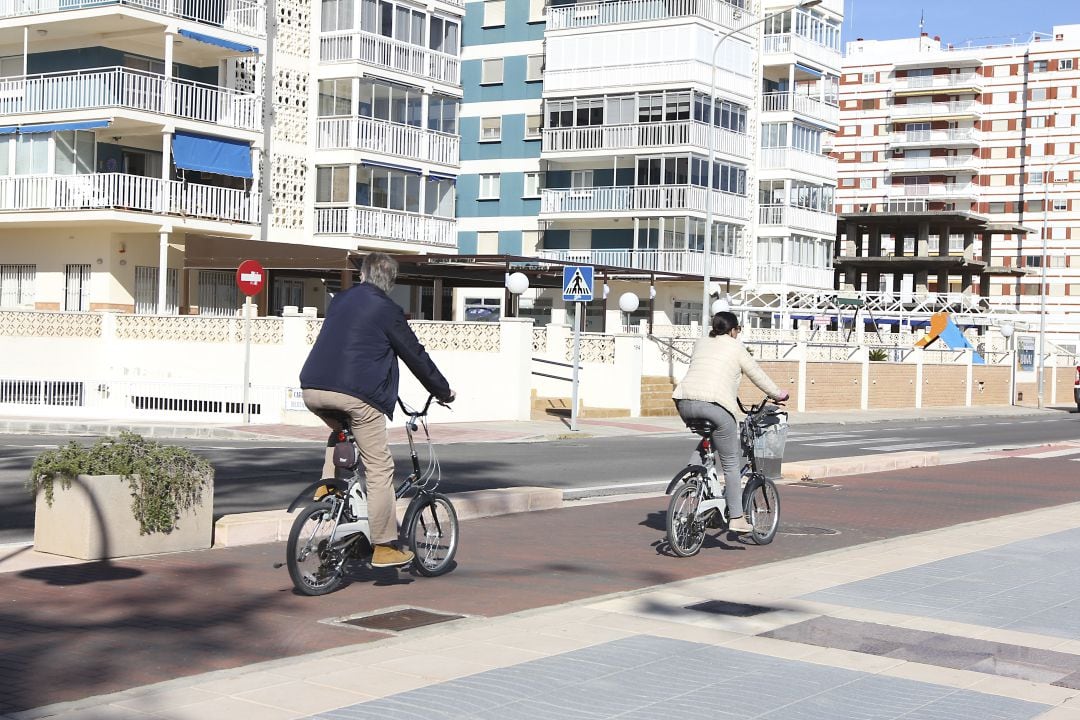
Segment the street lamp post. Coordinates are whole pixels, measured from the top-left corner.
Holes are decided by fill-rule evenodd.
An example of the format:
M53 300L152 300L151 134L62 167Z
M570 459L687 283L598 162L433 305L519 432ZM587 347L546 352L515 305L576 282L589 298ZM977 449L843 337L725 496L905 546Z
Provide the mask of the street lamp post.
M1039 360L1037 366L1037 400L1039 409L1044 408L1045 343L1046 323L1046 280L1047 270L1049 191L1052 176L1058 165L1075 160L1080 160L1080 154L1075 154L1056 161L1051 165L1049 170L1043 177L1044 190L1041 241L1042 254L1040 266L1040 278L1039 345Z
M731 36L778 16L793 10L810 8L820 4L823 0L803 0L798 3L764 15L759 19L727 32L718 38L714 46L710 66L711 71L709 100L710 104L708 140L708 168L705 229L702 308L704 334L708 333L711 323L706 315L710 308L709 302L711 278L711 247L713 238L712 217L713 166L715 159L715 145L713 138L716 107L716 77L717 55L724 42ZM789 88L789 92L794 93L794 88Z
M1009 385L1010 401L1010 405L1015 405L1015 373L1016 361L1013 343L1013 337L1015 329L1012 323L1006 322L999 327L1000 332L1007 342L1007 349L1010 366L1010 380Z

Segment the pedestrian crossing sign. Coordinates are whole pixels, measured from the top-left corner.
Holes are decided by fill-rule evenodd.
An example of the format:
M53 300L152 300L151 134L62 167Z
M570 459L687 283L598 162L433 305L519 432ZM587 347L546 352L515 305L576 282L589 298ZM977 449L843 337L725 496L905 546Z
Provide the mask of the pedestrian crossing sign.
M587 302L593 300L594 274L592 266L565 266L563 274L563 299L567 302Z

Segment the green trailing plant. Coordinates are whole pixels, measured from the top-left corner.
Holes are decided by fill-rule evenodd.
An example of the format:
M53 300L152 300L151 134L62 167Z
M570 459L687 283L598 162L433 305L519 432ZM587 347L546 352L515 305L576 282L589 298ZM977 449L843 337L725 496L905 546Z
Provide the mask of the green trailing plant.
M184 448L165 445L133 433L123 432L116 438L102 438L91 446L83 446L73 441L64 446L41 453L33 463L26 488L34 494L43 493L49 507L54 501L55 481L59 479L62 488L67 489L77 475L118 475L128 482L132 495L132 516L139 522L141 534L171 533L182 513L201 503L203 490L213 476L213 469L209 462Z
M874 348L876 349L871 349L868 356L870 361L880 362L888 359L888 355L885 349L878 348Z

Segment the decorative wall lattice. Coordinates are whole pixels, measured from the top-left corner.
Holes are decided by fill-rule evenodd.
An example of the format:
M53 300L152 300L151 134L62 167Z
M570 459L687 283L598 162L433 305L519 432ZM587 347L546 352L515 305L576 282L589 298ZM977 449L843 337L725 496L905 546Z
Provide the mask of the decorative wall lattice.
M534 328L532 332L532 349L534 353L545 352L547 347L547 329L542 327L540 328Z
M272 195L272 226L285 229L302 229L304 225L305 206L304 201L307 178L307 161L300 157L275 152L273 160Z
M309 73L295 68L285 68L275 68L274 119L273 138L275 142L283 142L308 144L308 111Z
M116 317L116 335L117 339L192 342L224 343L243 342L244 338L243 320L236 318L217 318L198 316L145 316L124 315ZM251 339L253 344L283 344L284 337L281 318L256 318L251 320Z
M580 348L580 362L585 362L607 364L615 364L615 341L613 337L582 337ZM565 349L565 358L568 362L573 360L573 338L566 338Z
M2 311L0 315L0 337L102 337L102 317L96 314L19 311Z
M311 4L292 0L277 0L276 5L278 17L278 24L276 28L275 51L288 54L305 60L310 56Z
M501 326L496 323L480 323L412 322L410 324L420 341L428 351L439 350L478 352L499 352L501 348Z
M318 319L316 320L308 320L306 323L306 328L305 337L307 345L313 345L323 325L323 320Z

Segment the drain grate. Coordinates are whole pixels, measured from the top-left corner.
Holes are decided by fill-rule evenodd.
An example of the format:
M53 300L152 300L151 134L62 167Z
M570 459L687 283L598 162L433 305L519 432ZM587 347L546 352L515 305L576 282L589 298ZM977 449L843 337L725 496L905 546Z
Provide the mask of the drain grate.
M712 614L725 615L737 617L750 617L773 611L775 608L718 600L711 600L685 607L688 609Z
M833 535L840 534L838 530L813 526L781 525L778 531L779 534L788 535Z
M463 615L441 613L414 608L405 608L396 610L337 621L338 623L371 630L398 632L418 628L463 618Z

